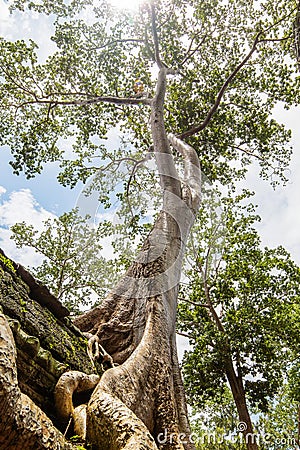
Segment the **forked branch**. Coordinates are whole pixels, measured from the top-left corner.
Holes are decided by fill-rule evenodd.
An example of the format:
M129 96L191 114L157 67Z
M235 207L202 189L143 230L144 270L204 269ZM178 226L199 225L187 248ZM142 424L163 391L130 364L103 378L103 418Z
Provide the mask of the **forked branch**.
M156 21L156 13L154 4L153 5L153 2L150 3L151 15L152 33L153 37L155 52L155 60L157 64L160 69L164 67L166 67L165 66L160 57L159 46L159 40L157 30Z
M275 23L257 33L252 46L249 52L243 59L234 69L230 74L223 84L217 95L215 101L204 120L199 124L195 125L191 128L178 136L182 139L189 137L205 129L218 109L226 91L241 69L245 66L257 49L258 45L265 42L274 42L283 41L292 37L290 34L290 36L276 39L272 39L262 38L266 33L285 20L293 14L295 10L294 10L289 14L280 19ZM300 26L300 19L298 19L299 23L298 25ZM297 17L300 17L300 13L299 13ZM298 29L298 36L299 34L299 27ZM300 6L299 9L300 12Z
M182 139L189 137L205 129L218 109L222 99L225 93L229 86L241 69L242 69L252 56L255 51L256 51L257 45L259 41L259 37L261 36L261 31L256 37L253 44L252 48L244 58L236 67L231 73L225 81L220 90L218 94L214 103L210 109L205 119L199 124L194 126L179 136Z

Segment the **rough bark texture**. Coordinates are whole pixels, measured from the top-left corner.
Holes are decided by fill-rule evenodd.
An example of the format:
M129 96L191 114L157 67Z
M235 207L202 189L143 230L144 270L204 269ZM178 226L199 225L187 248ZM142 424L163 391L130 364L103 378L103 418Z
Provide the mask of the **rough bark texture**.
M0 422L0 449L12 449L16 450L31 449L40 449L49 448L57 450L75 448L70 444L68 444L63 436L53 425L51 421L45 413L26 395L21 392L18 384L16 362L16 358L17 354L12 333L5 316L0 313Z
M172 166L173 162L169 154L163 154L163 158L158 157L160 170L163 170L164 208L144 244L136 260L108 298L96 309L78 318L75 323L82 330L97 334L105 349L120 366L111 369L105 372L93 394L88 407L88 418L87 439L98 449L105 448L109 450L125 448L128 442L135 448L148 448L144 441L144 433L136 434L134 427L128 428L128 423L124 421L124 417L133 413L140 419L154 438L159 449L190 449L194 447L189 438L190 434L183 387L179 367L175 343L175 328L177 301L177 291L185 245L189 231L194 219L193 208L197 209L199 203L200 179L199 167L196 160L194 165L192 159L194 152L189 146L179 149L189 161L186 170L191 184L181 189L178 197L178 178L173 191L171 180ZM106 407L110 399L116 400L115 409ZM179 145L178 141L173 135L170 139L174 147ZM121 435L124 439L116 444L116 434Z

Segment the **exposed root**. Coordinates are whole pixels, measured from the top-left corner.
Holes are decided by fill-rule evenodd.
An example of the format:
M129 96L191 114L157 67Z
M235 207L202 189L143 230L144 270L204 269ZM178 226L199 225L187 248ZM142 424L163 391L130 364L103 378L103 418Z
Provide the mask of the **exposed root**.
M89 339L88 341L87 348L87 352L90 359L94 366L94 361L99 360L103 366L104 369L106 369L114 367L114 364L113 359L105 350L100 344L100 341L97 335L94 335L87 332L83 334Z
M100 390L95 398L92 398L88 406L89 419L87 432L88 436L88 441L93 443L93 449L98 450L158 450L156 443L145 425L121 400L106 392Z
M73 392L83 392L95 388L101 378L97 375L88 375L84 373L77 371L70 371L64 373L60 378L55 388L54 394L55 398L55 403L58 417L63 424L67 424L71 416L74 420Z
M87 406L88 405L84 404L75 408L73 413L74 429L74 434L78 436L85 442L86 438L87 415Z
M75 434L85 441L86 437L87 411L87 406L85 403L74 408L73 401L73 394L86 391L95 388L101 378L97 374L90 375L77 371L68 371L61 376L55 388L54 395L57 415L61 422L69 428L70 422L73 419L73 429ZM105 369L114 367L113 358L108 354L100 344L98 336L88 333L84 333L88 339L87 352L93 364L95 360L100 360Z

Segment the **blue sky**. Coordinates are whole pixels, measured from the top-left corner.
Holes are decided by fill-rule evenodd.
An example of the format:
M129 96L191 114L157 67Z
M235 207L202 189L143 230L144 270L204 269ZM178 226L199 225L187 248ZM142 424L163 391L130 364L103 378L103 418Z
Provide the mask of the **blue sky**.
M23 220L40 229L44 220L69 210L76 206L78 197L82 189L80 185L72 190L62 187L57 181L58 166L54 164L47 164L42 174L28 181L22 174L18 177L12 174L12 169L8 163L10 158L9 149L0 147L0 246L10 258L26 266L33 266L41 263L42 258L30 249L17 249L11 239L9 227L15 223ZM300 183L300 108L288 111L278 107L276 111L276 119L284 123L293 130L294 155L291 163L290 180L287 186L273 190L268 183L259 179L258 171L254 168L250 171L244 186L256 192L254 203L258 204L258 212L263 218L258 228L264 245L272 247L282 245L290 251L294 259L300 264L300 216L299 205ZM7 9L8 1L0 0L0 34L8 39L28 38L29 36L40 45L39 55L42 60L53 50L54 45L49 39L52 30L51 19L35 14L23 14L17 13L10 16ZM182 337L179 341L179 352L181 356L186 346L186 342ZM110 251L108 241L105 251L107 255Z
M75 206L78 195L82 189L82 185L80 184L71 190L62 186L56 179L58 171L58 164L47 164L42 174L36 176L35 178L28 180L22 173L18 176L13 174L13 170L9 163L11 159L9 148L5 147L1 147L0 154L0 184L8 190L2 197L2 200L8 200L9 194L13 191L18 191L25 188L30 190L38 203L57 215L59 215L71 209Z
M24 221L38 228L42 228L42 222L50 217L57 216L75 207L78 196L81 190L81 185L71 190L60 185L56 179L58 168L56 164L48 164L41 175L29 180L22 174L18 176L14 175L9 162L11 158L9 149L1 147L0 150L0 246L6 253L11 258L27 266L32 266L41 263L41 257L32 250L28 249L24 250L17 249L10 237L10 233L9 229L14 223Z

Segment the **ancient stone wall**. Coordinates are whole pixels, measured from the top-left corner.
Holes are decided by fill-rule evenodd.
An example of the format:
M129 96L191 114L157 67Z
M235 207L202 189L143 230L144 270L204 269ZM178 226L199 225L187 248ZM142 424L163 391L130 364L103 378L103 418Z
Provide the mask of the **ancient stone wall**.
M74 326L69 316L69 312L49 291L46 287L36 280L32 276L25 268L10 260L6 256L0 248L0 307L8 319L13 332L17 348L17 362L19 386L22 392L26 394L55 422L55 413L53 395L53 391L58 379L62 373L68 370L76 370L88 373L101 373L101 366L94 367L87 354L87 340L78 328Z

